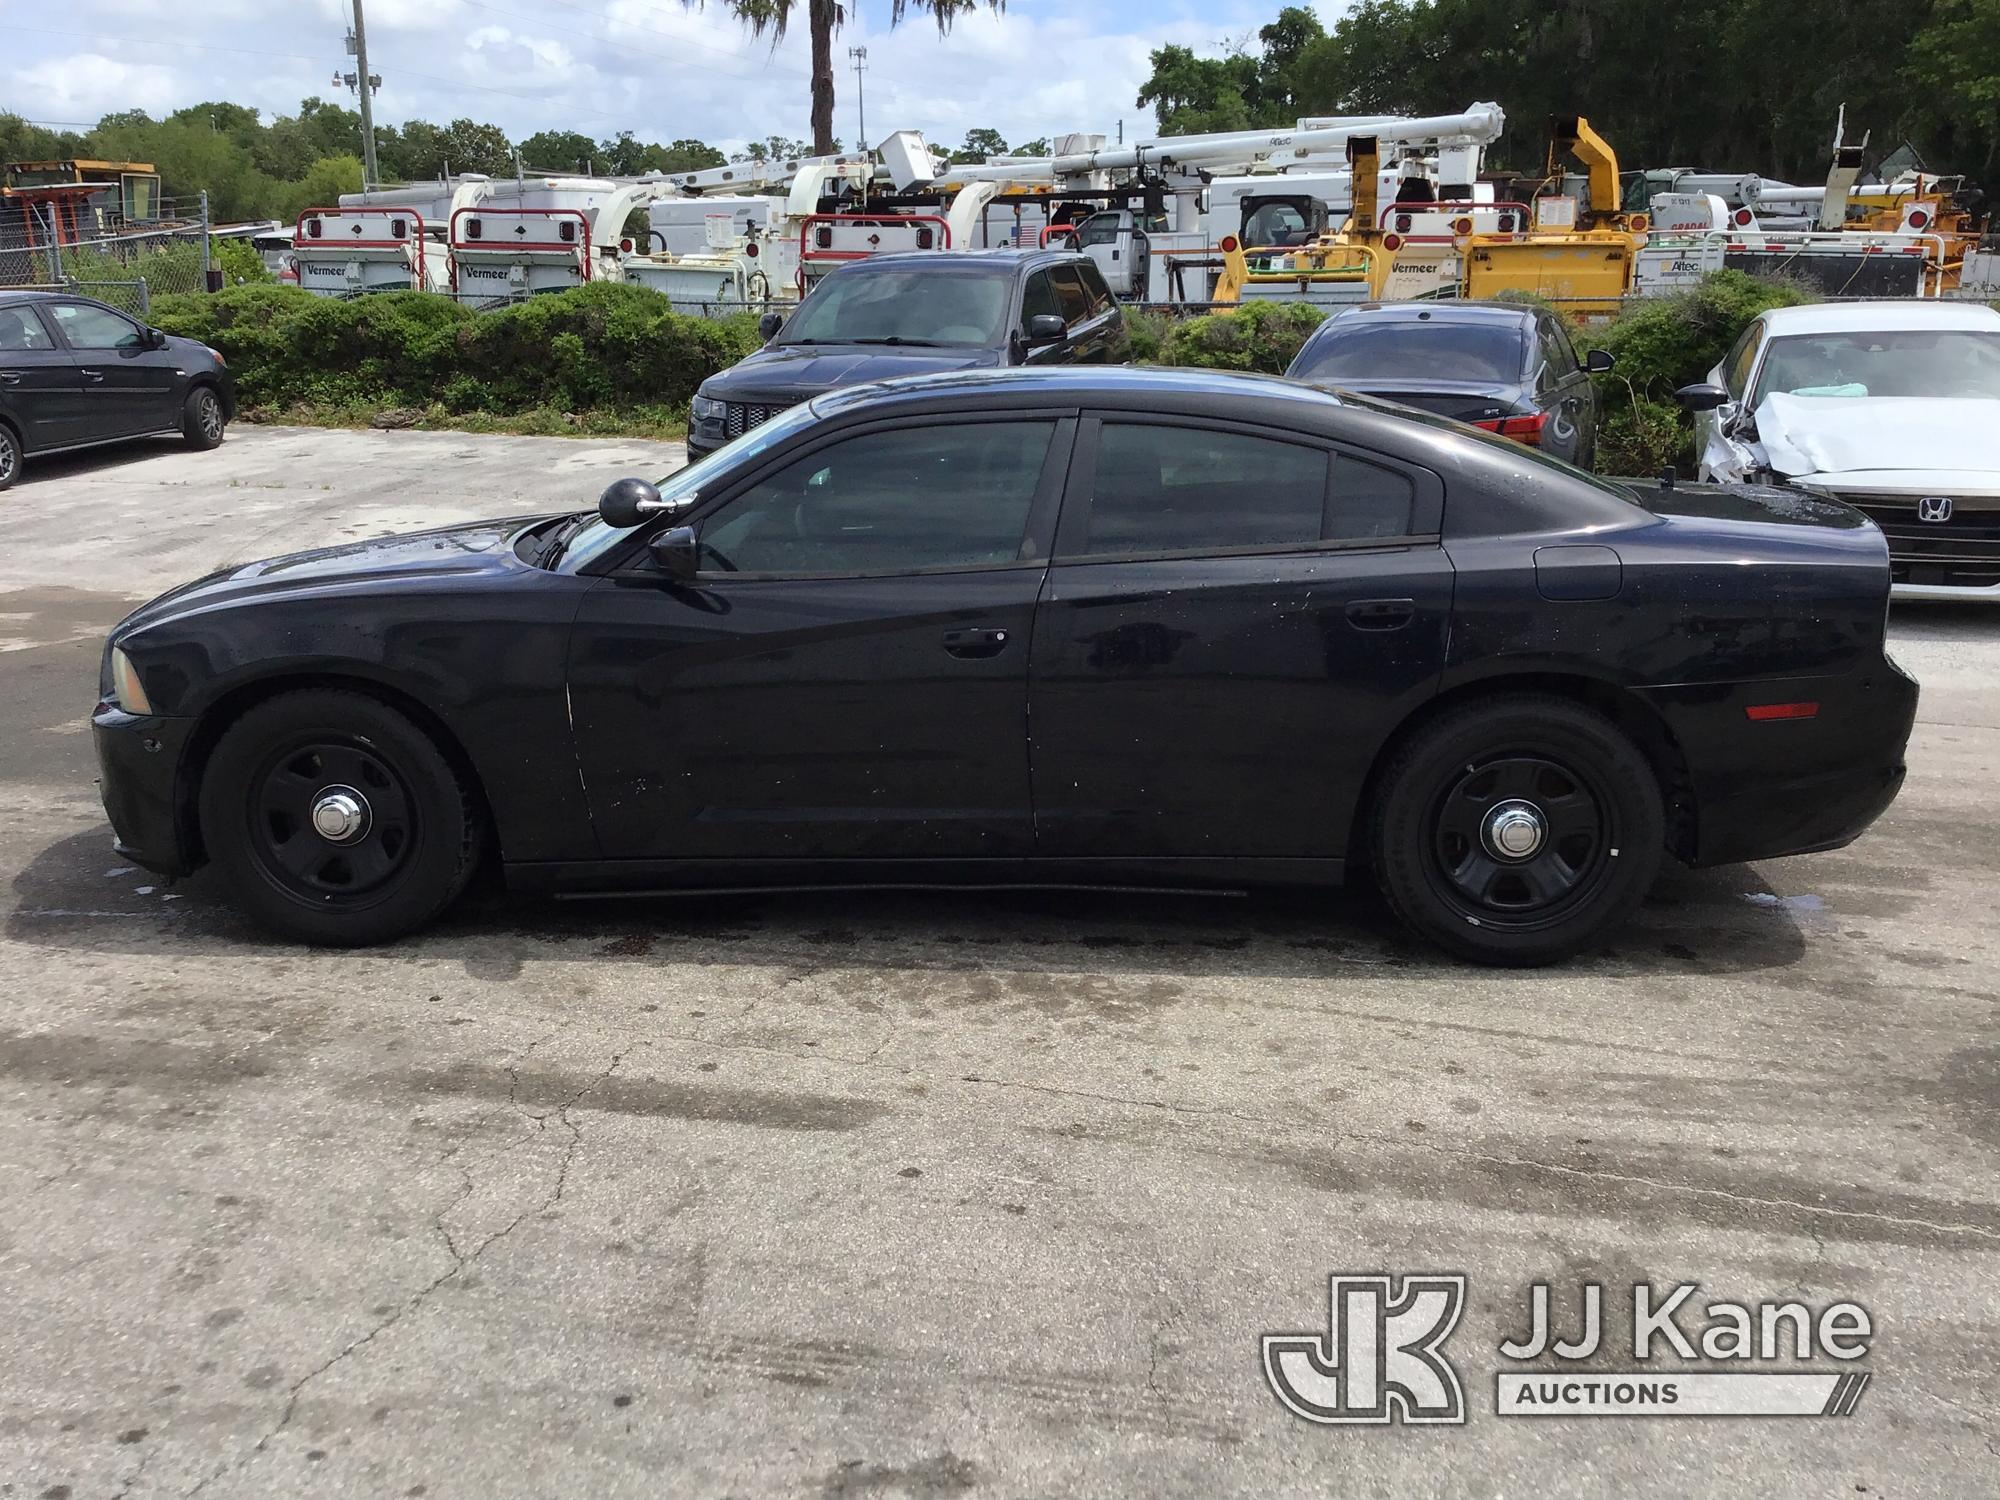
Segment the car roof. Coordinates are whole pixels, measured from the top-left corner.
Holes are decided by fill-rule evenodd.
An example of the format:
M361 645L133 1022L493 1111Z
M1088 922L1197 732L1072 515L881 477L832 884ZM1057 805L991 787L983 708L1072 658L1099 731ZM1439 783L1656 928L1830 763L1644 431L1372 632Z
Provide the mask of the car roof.
M942 371L838 388L812 398L813 412L822 418L873 407L923 403L944 406L976 401L1023 406L1100 405L1151 409L1150 403L1294 403L1337 411L1344 403L1328 392L1277 376L1197 369L1132 366L1057 365L1041 367Z
M1974 302L1950 302L1931 299L1910 299L1828 303L1770 309L1761 314L1772 336L1846 332L1887 332L1919 329L2000 331L2000 311Z
M0 304L44 301L59 298L75 298L77 294L39 290L0 290ZM86 297L81 300L92 300Z

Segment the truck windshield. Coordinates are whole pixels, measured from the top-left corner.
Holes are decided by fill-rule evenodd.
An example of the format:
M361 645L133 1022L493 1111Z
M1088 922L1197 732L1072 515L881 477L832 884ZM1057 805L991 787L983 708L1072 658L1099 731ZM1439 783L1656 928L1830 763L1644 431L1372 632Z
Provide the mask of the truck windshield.
M1310 342L1287 373L1293 378L1329 383L1352 383L1365 389L1389 381L1414 378L1515 384L1523 377L1527 345L1518 326L1435 319L1424 323L1401 317L1382 321L1357 316L1341 319Z
M959 347L995 347L1003 341L1013 284L1012 271L973 272L942 264L933 266L838 271L825 279L787 322L776 342L781 345L894 342Z
M1758 376L1752 407L1771 394L1836 397L1981 397L2000 400L2000 334L1968 330L1907 330L1899 331L1861 331L1780 337L1771 341Z

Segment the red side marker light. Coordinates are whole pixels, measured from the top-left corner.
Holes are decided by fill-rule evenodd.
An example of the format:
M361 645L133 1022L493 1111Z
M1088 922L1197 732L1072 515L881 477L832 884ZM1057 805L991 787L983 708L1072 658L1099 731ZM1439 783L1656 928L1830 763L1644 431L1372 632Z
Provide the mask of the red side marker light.
M1755 722L1810 719L1816 717L1819 707L1816 701L1797 702L1751 705L1746 707L1745 712L1748 719Z

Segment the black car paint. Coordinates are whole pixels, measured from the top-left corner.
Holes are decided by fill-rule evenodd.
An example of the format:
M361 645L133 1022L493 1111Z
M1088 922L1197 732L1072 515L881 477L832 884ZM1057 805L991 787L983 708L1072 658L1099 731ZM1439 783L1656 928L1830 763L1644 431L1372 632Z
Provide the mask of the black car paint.
M1033 367L1065 363L1122 364L1129 358L1129 337L1122 310L1112 300L1107 311L1072 326L1062 339L1032 344L1021 337L1023 295L1029 276L1059 268L1087 268L1092 278L1101 275L1087 257L1068 250L883 253L840 268L823 277L811 296L838 279L917 267L945 276L1000 275L1013 278L1007 336L995 344L944 349L924 346L787 344L781 336L732 366L702 381L697 395L772 412L842 387L921 375L1021 365ZM686 446L692 459L716 451L729 439L721 420L691 420Z
M160 333L128 315L90 298L62 292L0 292L0 313L33 319L49 344L44 350L0 349L0 419L15 430L27 458L109 442L179 430L187 395L199 384L213 386L221 400L225 420L233 420L235 409L234 379L214 352L195 340ZM72 348L49 309L63 303L82 304L119 317L150 338L129 348Z
M1564 461L1589 468L1595 455L1599 411L1594 385L1557 317L1547 309L1491 303L1402 303L1362 303L1337 310L1310 335L1287 371L1288 375L1331 389L1354 391L1467 422L1494 421L1510 416L1548 413L1539 446ZM1314 374L1311 369L1330 343L1365 325L1426 328L1435 334L1439 351L1435 373L1423 377ZM1493 379L1453 362L1451 343L1453 329L1508 330L1518 343L1521 363L1511 379Z
M94 720L107 805L123 849L149 868L179 874L202 857L190 810L205 751L228 718L257 696L297 682L357 682L404 706L476 778L513 885L559 891L871 881L1333 881L1341 876L1372 777L1400 733L1440 706L1495 687L1562 691L1615 713L1652 755L1675 810L1674 851L1696 865L1775 856L1848 842L1895 796L1918 689L1883 654L1889 570L1882 534L1849 508L1794 493L1683 487L1632 493L1534 461L1511 442L1264 378L1178 372L1070 369L917 379L819 397L813 422L718 485L675 524L699 523L742 484L839 433L936 414L1059 413L1069 445L1097 412L1268 429L1384 458L1434 483L1436 535L1396 545L1334 545L1220 557L1045 560L1077 468L1059 464L1031 519L1028 560L998 568L870 578L665 577L648 563L645 526L576 574L533 567L535 523L487 523L322 550L218 573L148 604L115 628L158 712L141 719L101 703ZM1755 723L1748 706L1807 699L1817 718ZM950 648L966 632L1007 633L1001 650L968 659Z

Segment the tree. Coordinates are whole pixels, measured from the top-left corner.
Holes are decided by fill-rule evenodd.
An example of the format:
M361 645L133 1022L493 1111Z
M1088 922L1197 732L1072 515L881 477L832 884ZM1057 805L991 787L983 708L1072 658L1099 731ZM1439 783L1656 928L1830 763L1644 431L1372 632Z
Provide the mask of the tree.
M1256 92L1258 61L1238 51L1222 58L1199 58L1186 46L1170 44L1151 52L1153 70L1135 101L1142 107L1152 105L1162 134L1194 134L1245 129L1255 124L1250 103Z
M963 145L951 153L950 159L953 163L970 164L985 163L990 157L1009 155L1009 147L998 131L990 128L975 128L967 131Z
M848 18L848 5L840 0L721 0L725 7L758 38L770 34L774 46L785 37L799 3L806 9L811 45L811 126L813 138L812 154L833 154L839 147L832 127L835 98L832 55L833 37ZM932 15L942 36L948 34L955 19L985 5L997 14L1005 10L1005 0L891 0L891 26L899 24L909 10ZM681 0L689 8L705 5L706 0Z
M524 167L529 170L550 169L565 173L579 173L588 170L596 160L606 155L589 136L575 131L545 131L528 136L519 142L517 148Z
M733 162L782 162L816 154L806 142L773 135L762 141L750 141L743 151L732 154L728 159Z
M280 200L281 218L293 220L308 209L336 207L341 194L361 192L363 185L363 167L359 156L350 154L318 160L314 163L300 181L285 185Z

